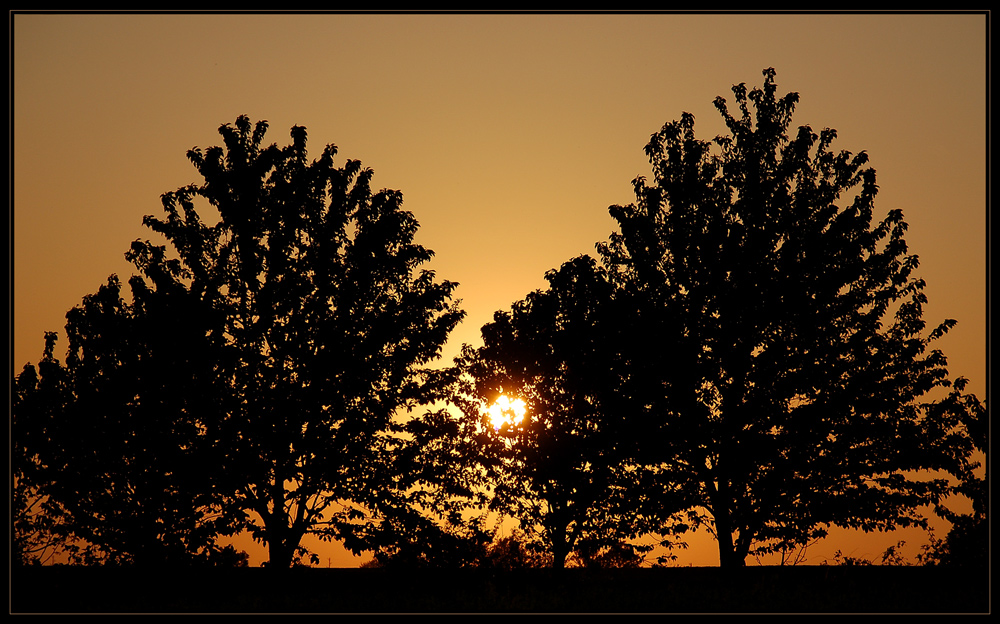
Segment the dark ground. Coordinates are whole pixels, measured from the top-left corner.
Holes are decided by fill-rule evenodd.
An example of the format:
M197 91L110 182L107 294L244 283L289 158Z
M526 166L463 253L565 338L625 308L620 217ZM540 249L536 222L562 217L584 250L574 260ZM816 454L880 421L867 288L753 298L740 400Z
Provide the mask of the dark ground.
M154 572L117 568L52 567L11 569L10 613L74 613L97 612L160 613L254 613L267 612L314 613L507 612L591 613L598 612L641 613L988 613L990 609L989 573L926 567L878 567L812 566L808 567L749 567L737 570L713 568L686 568L607 570L582 569L503 571L480 570L294 569L276 573L262 568Z

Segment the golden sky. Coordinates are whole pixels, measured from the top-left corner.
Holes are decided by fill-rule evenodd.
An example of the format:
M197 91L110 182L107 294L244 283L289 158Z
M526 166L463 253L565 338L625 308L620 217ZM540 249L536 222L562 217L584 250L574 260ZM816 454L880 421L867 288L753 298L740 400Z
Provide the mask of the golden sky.
M40 358L43 331L63 330L65 313L115 272L125 281L132 271L122 256L132 240L149 237L141 216L160 213L160 194L200 180L185 156L187 149L222 144L216 128L242 114L271 123L266 143L288 144L291 125L307 126L312 154L334 142L342 158L359 159L374 170L373 187L399 189L421 225L417 240L437 253L432 265L441 279L456 281L468 318L454 333L446 354L450 360L462 343L475 343L493 313L545 284L543 272L593 248L615 228L607 206L633 201L631 179L650 172L642 150L650 135L686 110L696 117L695 133L708 140L725 130L711 101L720 94L732 102L732 84L761 85L763 68L775 67L779 92L798 91L801 98L792 124L839 130L835 148L868 152L879 179L878 212L901 208L909 224L907 240L927 284L929 325L951 317L960 323L938 344L949 357L951 374L969 377L971 391L986 396L987 28L986 14L910 14L512 14L402 15L322 14L12 14L13 224L13 370ZM693 547L682 561L716 565L719 555L711 545L705 553ZM863 547L852 554L874 556L882 547Z

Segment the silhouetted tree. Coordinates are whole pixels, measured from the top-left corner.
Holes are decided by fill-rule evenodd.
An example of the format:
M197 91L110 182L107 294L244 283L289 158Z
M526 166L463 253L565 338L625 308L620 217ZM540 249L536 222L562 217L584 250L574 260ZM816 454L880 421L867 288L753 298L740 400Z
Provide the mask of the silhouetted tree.
M600 545L584 543L578 545L571 559L577 567L598 568L639 568L643 559L634 546L626 542L608 543Z
M985 572L989 564L989 526L988 521L989 499L988 471L981 478L976 471L984 466L977 461L961 466L961 471L954 475L958 480L951 493L968 498L973 508L970 513L958 513L942 503L935 507L936 514L952 523L951 527L943 540L932 536L930 544L918 558L925 564L951 566L976 567ZM986 407L973 395L963 395L965 379L955 381L951 399L962 403L963 411L967 419L966 424L976 450L988 464L988 442L989 428Z
M47 562L59 551L65 550L67 535L64 510L46 492L52 477L39 462L35 450L38 431L29 430L37 423L48 419L50 412L64 404L63 371L53 354L56 334L48 331L45 335L45 351L37 369L29 364L15 379L12 395L11 426L12 518L12 552L11 561L13 565L39 565Z
M378 548L377 518L405 507L413 487L393 456L406 441L402 435L404 411L436 398L438 373L427 368L463 314L450 300L455 283L435 281L433 272L418 269L433 253L413 242L418 221L402 208L400 192L370 190L371 171L354 160L335 166L336 147L328 145L317 160L307 160L305 128L292 127L290 145L261 147L268 124L241 117L219 129L226 146L190 150L187 155L205 181L163 195L164 218L144 217L144 224L167 240L169 247L139 240L126 255L142 275L132 279L133 310L120 309L115 282L85 302L78 349L71 334L71 352L84 354L69 366L87 369L83 379L102 379L107 369L119 376L91 390L110 413L93 417L117 423L108 433L111 455L133 470L137 464L162 472L166 453L183 454L188 446L157 437L163 428L146 429L142 419L154 412L165 427L173 423L211 452L190 466L223 495L225 517L238 519L269 548L269 566L286 567L308 553L299 544L306 533L324 540L340 539L355 552ZM121 505L125 496L114 473L107 473L108 490ZM152 371L132 366L149 356L156 366ZM156 386L152 399L138 392L147 383ZM149 454L130 455L125 449L137 447ZM141 507L151 494L134 494ZM166 330L179 323L184 336ZM76 450L79 454L104 452L93 448Z
M522 531L514 530L510 535L502 536L496 536L480 565L483 567L500 570L518 570L530 568L539 568L552 567L553 563L551 552L538 552L533 546L533 542L530 536Z
M372 559L362 564L360 568L386 568L407 569L429 567L447 568L468 567L507 570L552 567L552 553L539 552L531 538L523 532L515 529L510 535L502 536L498 528L486 530L476 522L476 536L452 534L450 538L458 540L447 545L432 537L430 544L418 543L398 543L389 548L376 553Z
M458 568L482 565L487 556L494 533L483 525L484 518L458 519L454 523L442 522L435 513L418 513L414 507L414 514L387 516L379 529L381 534L377 541L385 545L376 551L373 558L367 567L418 568Z
M918 257L907 254L902 213L896 209L873 224L876 179L864 153L832 152L835 130L801 127L791 138L787 133L798 94L776 97L775 71L768 69L763 88L732 87L740 113L731 114L723 97L714 101L730 132L711 143L694 138L694 117L686 113L654 134L645 149L654 171L651 185L642 176L633 181L637 203L609 208L620 229L598 248L621 297L631 297L633 337L621 341L631 363L627 393L641 409L632 416L659 456L655 463L697 487L698 505L709 513L723 566L742 565L745 557L810 542L834 525L872 531L926 523L917 508L937 502L947 490L947 480L925 470L957 470L967 462L970 445L962 420L963 405L952 398L932 402L930 391L949 386L944 354L928 347L955 324L949 319L925 334L923 281L912 276Z
M133 280L133 305L122 301L118 279L112 275L107 284L67 314L68 352L65 367L54 358L55 333L47 333L45 352L37 372L30 364L17 378L13 417L14 446L25 468L18 474L31 477L41 512L31 516L59 530L62 549L75 562L156 566L218 561L228 551L217 544L217 537L234 532L238 516L224 513L224 498L212 470L214 451L205 433L220 419L214 407L212 369L199 339L201 315L183 308L184 300L149 291L141 280Z
M227 473L240 477L238 493L244 508L254 512L253 535L269 544L270 566L287 567L306 532L326 540L340 538L356 552L373 546L356 538L355 525L393 505L392 493L404 488L392 470L391 453L401 427L395 415L436 398L435 372L426 368L463 314L450 300L455 283L435 282L433 272L418 269L433 253L413 242L418 221L401 207L402 195L394 190L371 191L371 170L352 160L335 167L336 147L328 144L318 160L307 161L305 128L293 126L291 146L260 148L268 124L240 117L233 126L220 127L226 146L187 154L206 182L164 196L165 220L146 217L145 224L171 241L179 256L173 266L152 243L134 243L131 257L145 274L173 288L183 288L211 306L220 322L210 336L218 348L218 372L231 386L221 442L229 462ZM197 197L207 200L220 219L217 225L203 223L193 203Z
M497 311L492 322L482 328L484 346L476 350L466 345L458 366L472 379L463 408L466 430L475 430L480 451L468 455L484 466L493 489L490 507L518 519L524 532L537 540L551 553L554 567L562 567L576 546L585 542L592 551L642 534L641 502L646 496L635 454L635 438L629 434L616 382L621 378L621 359L617 354L618 320L614 313L611 284L593 259L583 255L546 274L550 288L533 292L506 311ZM491 422L485 411L500 397L525 402L523 422ZM666 506L668 492L662 491L656 502Z

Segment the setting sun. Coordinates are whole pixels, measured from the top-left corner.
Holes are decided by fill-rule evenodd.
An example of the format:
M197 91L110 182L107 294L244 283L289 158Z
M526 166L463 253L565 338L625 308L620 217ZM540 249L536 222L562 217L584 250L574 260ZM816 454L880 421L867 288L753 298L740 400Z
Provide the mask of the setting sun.
M512 425L519 425L523 420L526 413L526 407L524 401L520 399L509 400L505 395L501 395L492 406L488 409L487 413L494 429L499 430L506 423Z

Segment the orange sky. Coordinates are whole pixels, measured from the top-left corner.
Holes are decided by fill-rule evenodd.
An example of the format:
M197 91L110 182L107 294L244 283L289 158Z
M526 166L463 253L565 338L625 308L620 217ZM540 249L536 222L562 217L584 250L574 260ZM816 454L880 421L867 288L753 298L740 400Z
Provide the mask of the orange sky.
M398 189L422 225L416 240L434 250L439 278L457 281L467 319L455 332L446 354L450 359L462 343L473 343L494 312L544 285L543 273L576 255L589 252L615 228L606 207L633 201L631 179L650 172L642 149L651 134L686 110L696 115L696 133L708 140L725 129L711 102L735 83L762 84L761 69L775 67L779 92L798 91L802 97L792 124L839 130L835 148L868 152L879 177L878 211L901 208L910 226L907 239L928 284L925 317L931 324L952 317L960 322L939 344L949 358L951 373L970 378L972 392L986 396L987 35L985 14L732 15L658 14L624 15L114 15L18 14L13 16L13 122L13 371L41 357L43 331L63 329L65 312L116 272L125 280L132 270L122 257L132 240L150 235L140 224L143 214L160 214L159 194L199 180L184 152L222 143L216 128L242 114L271 122L267 142L287 143L291 125L306 125L313 153L334 142L343 158L359 159L375 171L373 186ZM920 539L908 533L814 549L820 560L837 549L871 557L899 539ZM717 565L715 546L693 546L681 563ZM322 552L323 565L351 565L350 559Z

